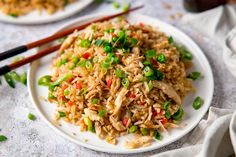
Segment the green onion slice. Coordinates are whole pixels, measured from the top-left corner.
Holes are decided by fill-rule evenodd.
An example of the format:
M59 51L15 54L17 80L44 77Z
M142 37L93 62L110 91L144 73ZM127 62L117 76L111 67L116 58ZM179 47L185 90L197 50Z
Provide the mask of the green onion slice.
M135 133L138 129L139 128L135 125L131 126L129 129L129 133Z
M196 110L200 109L204 103L204 101L201 97L197 96L199 97L196 97L192 105L192 107Z
M38 81L38 85L45 86L49 86L51 82L51 76L49 75L44 75L46 76L42 76Z

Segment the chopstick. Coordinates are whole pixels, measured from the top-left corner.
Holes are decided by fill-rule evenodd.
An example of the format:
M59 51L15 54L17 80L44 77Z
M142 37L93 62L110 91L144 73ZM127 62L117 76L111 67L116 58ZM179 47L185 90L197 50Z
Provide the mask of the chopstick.
M23 59L17 62L7 65L0 67L0 76L5 74L15 69L20 67L33 61L38 59L51 53L59 49L61 45L62 44L57 44L59 45L54 46L39 52L33 55Z
M74 32L74 30L80 30L86 27L92 23L98 22L102 22L113 18L116 17L127 14L128 13L141 8L144 6L142 5L130 9L126 11L125 11L115 14L107 16L97 19L91 21L81 25L65 30L52 35L42 39L29 43L25 45L22 45L12 49L8 50L4 52L0 53L0 61L1 61L14 56L22 53L33 48L37 47L55 40L65 36Z
M20 46L18 47L7 51L2 54L0 54L0 61L4 59L2 58L6 59L13 56L24 52L35 47L48 43L54 40L65 36L74 32L74 30L80 30L86 27L92 23L96 22L100 22L108 20L128 13L135 10L139 9L143 7L143 5L141 6L135 7L123 12L104 17L94 20L91 21L76 27L57 33L53 35L37 41L30 43L26 45ZM59 49L61 45L62 44L59 44L57 45L41 51L33 55L23 59L17 62L7 65L0 67L0 76L5 74L13 70L31 62L47 55Z

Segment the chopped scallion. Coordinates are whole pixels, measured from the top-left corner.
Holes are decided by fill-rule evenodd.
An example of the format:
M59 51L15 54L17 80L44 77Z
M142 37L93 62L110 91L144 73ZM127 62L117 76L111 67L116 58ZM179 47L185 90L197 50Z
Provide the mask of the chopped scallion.
M20 75L15 72L16 71L13 71L9 72L9 73L14 80L20 82Z
M101 39L97 39L94 43L95 45L99 47L103 45L104 42L105 41Z
M156 130L155 129L154 134L155 139L160 140L161 140L161 134Z
M65 112L59 111L58 110L59 116L60 117L65 117L66 116Z
M148 76L152 76L154 73L154 71L148 66L147 65L144 69L144 75L148 77Z
M180 120L181 120L184 114L184 111L182 107L180 107L177 112L172 115L173 120L179 121Z
M126 75L124 71L120 69L116 69L115 74L117 77L122 78L126 77Z
M104 109L100 109L98 112L98 116L103 117L105 116L106 112Z
M51 76L49 75L44 75L46 76L42 76L38 81L38 85L45 86L49 86L51 82Z
M193 80L197 80L201 75L201 73L199 72L193 72L191 73L186 77Z
M146 56L147 58L151 58L156 56L156 51L153 49L146 51Z
M125 11L126 11L130 8L130 4L128 3L127 3L123 6L122 10Z
M93 123L88 117L84 117L84 121L87 126L89 131L94 132L95 132L95 129Z
M7 137L3 135L0 135L0 142L3 142L7 140Z
M129 129L129 133L135 133L138 129L139 128L135 125L131 126Z
M164 54L160 54L157 59L158 62L161 63L165 63L166 62L166 58Z
M88 48L90 46L91 42L87 39L82 39L80 43L80 46L84 48Z
M5 79L7 83L10 87L15 88L15 83L12 77L9 73L6 73L4 76Z
M201 97L197 96L199 97L196 97L192 105L193 108L197 110L202 107L203 103L204 105L204 101Z
M149 135L150 131L150 129L146 128L140 128L140 133L141 131L142 135L146 136Z
M168 39L169 44L175 43L174 42L174 40L172 36L169 36Z
M34 121L36 119L35 115L34 115L31 113L28 114L28 119Z
M121 82L124 87L127 88L128 88L130 83L129 82L128 78L123 78Z
M85 88L83 88L81 89L79 94L82 95L86 94L87 93L87 89Z

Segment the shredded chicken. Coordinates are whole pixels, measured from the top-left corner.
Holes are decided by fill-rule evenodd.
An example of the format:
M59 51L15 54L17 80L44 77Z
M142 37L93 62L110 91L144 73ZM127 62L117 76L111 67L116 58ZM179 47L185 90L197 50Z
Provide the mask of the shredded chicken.
M98 23L94 23L83 30L75 32L64 41L59 51L58 56L52 62L52 70L50 84L56 84L55 88L50 86L49 91L50 96L49 101L57 104L57 120L61 119L72 124L80 126L82 131L88 131L95 132L98 137L112 144L117 144L117 138L132 133L139 135L134 139L126 143L127 148L137 148L150 145L153 141L153 134L155 131L166 132L179 126L173 122L180 122L184 113L180 111L183 99L193 89L192 84L187 77L186 72L185 61L181 59L180 53L173 43L169 43L168 36L152 27L146 25L142 26L129 24L126 20L117 20Z
M162 90L164 93L174 100L177 104L181 105L182 102L180 97L173 88L169 85L163 82L157 81L153 81L153 86L157 88Z
M114 115L118 113L119 113L120 109L121 109L122 103L125 98L126 93L127 95L128 90L126 88L122 88L117 97L115 101L115 108L113 114Z
M114 117L112 116L110 116L109 119L113 127L118 131L122 131L126 130L126 128L122 123L121 121L116 121Z
M131 139L133 140L127 141L126 140L125 146L126 148L133 149L142 147L146 147L150 145L152 145L150 144L154 141L152 137L148 136L142 136L142 137Z

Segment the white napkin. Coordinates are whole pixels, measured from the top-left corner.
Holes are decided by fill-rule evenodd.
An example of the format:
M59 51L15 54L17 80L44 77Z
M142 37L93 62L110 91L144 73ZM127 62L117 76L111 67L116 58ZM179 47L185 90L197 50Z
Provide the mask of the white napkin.
M236 112L230 109L222 109L211 107L209 111L208 120L202 120L189 136L188 140L185 143L182 148L165 152L160 154L155 155L152 157L234 157L236 150Z
M224 62L226 65L229 71L236 77L236 6L230 5L226 5L198 14L188 14L183 17L183 21L190 26L195 28L198 31L211 37L215 40L221 44L224 49L222 56L223 56Z
M236 111L231 110L227 109L222 109L211 107L209 111L208 120L202 120L189 136L186 141L182 148L165 152L160 154L154 155L154 157L234 157L236 152ZM223 50L222 55L224 62L231 73L236 77L236 10L235 6L225 5L227 6L221 6L217 8L197 14L188 14L183 17L183 21L190 26L194 28L199 32L205 35L212 37L212 39L217 41L222 46Z

